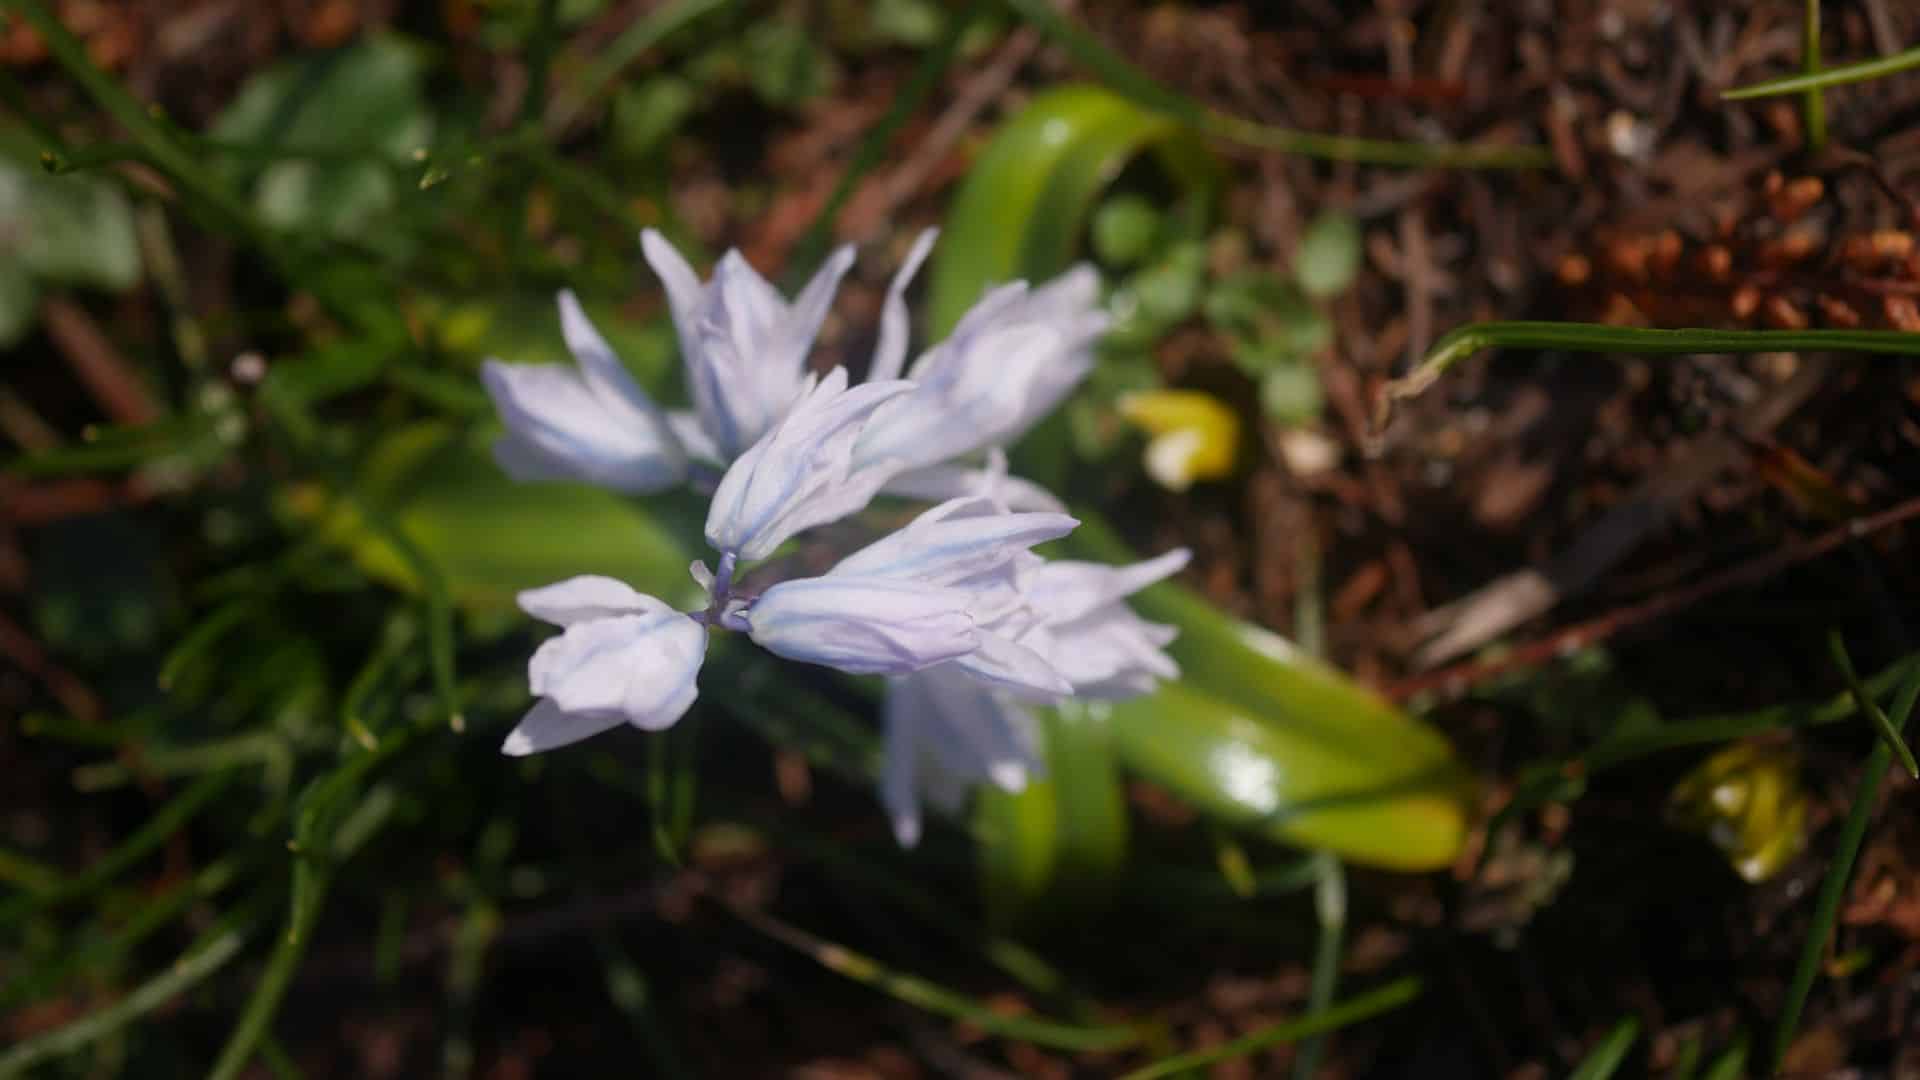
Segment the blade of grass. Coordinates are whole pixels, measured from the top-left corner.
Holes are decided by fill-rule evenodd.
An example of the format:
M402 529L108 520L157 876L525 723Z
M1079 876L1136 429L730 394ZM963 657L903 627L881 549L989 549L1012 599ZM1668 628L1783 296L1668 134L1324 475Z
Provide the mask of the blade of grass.
M1321 878L1316 884L1315 907L1320 930L1309 992L1309 1010L1311 1014L1324 1013L1331 1005L1337 989L1346 920L1346 886L1343 865L1332 852L1320 852L1315 855ZM1303 1040L1295 1059L1293 1073L1296 1080L1312 1080L1324 1047L1325 1036L1316 1034Z
M276 1039L269 1037L262 1040L260 1048L260 1060L277 1080L300 1080L302 1073Z
M1920 356L1920 334L1901 331L1849 330L1729 330L1700 328L1660 329L1563 322L1504 321L1467 324L1444 334L1412 371L1386 384L1376 404L1375 427L1384 427L1396 402L1421 395L1455 365L1487 348L1535 348L1584 352L1676 355L1802 351L1828 351Z
M1746 1075L1746 1063L1749 1051L1749 1043L1746 1035L1742 1033L1735 1042L1713 1062L1702 1076L1700 1080L1742 1080Z
M653 1075L678 1080L684 1080L690 1076L654 1007L654 994L644 972L621 946L615 936L603 931L595 936L596 948L600 955L607 992L614 1005L629 1021L646 1051Z
M557 42L557 24L558 0L539 0L535 18L535 25L526 50L527 85L522 98L518 123L523 127L529 127L538 122L540 114L547 104L548 79L553 52Z
M1107 1051L1134 1046L1148 1036L1147 1028L1130 1025L1091 1026L1000 1014L966 996L910 974L895 971L869 957L795 927L759 909L727 901L726 908L752 928L818 962L821 966L905 1003L933 1013L969 1022L995 1035L1067 1051Z
M195 157L180 146L155 114L142 106L109 75L90 61L85 46L37 0L5 0L4 6L14 9L31 25L59 64L94 100L126 130L154 164L169 173L229 227L260 243L264 251L273 254L271 239L254 223L245 207Z
M1829 650L1859 708L1873 724L1892 754L1912 778L1920 779L1920 764L1916 764L1914 756L1903 740L1901 732L1865 688L1855 670L1842 638L1836 630L1829 634Z
M711 12L730 5L735 0L680 0L680 2L657 8L628 27L591 62L571 90L557 93L546 111L543 128L550 135L558 135L570 128L583 111L611 87L624 69L640 55L673 33Z
M360 790L369 773L413 743L428 727L417 725L401 729L381 743L377 750L358 753L329 773L312 780L302 794L295 809L293 835L287 846L292 855L291 889L285 927L243 1010L209 1074L211 1080L233 1080L251 1061L261 1041L267 1034L309 946L334 872L353 851L340 843L336 830L342 820L354 816L341 805ZM363 843L389 819L383 818L353 830L355 843Z
M378 328L389 313L374 314L336 287L336 278L307 272L278 235L255 219L247 205L226 187L190 146L190 140L165 123L160 113L143 105L89 58L86 47L38 0L0 0L0 11L13 10L32 26L60 66L97 104L120 124L153 165L165 173L185 196L183 205L212 228L235 235L254 246L283 278L312 293L325 307L348 323L369 330ZM56 144L53 150L68 157L77 152Z
M1569 1075L1569 1080L1606 1080L1618 1070L1639 1034L1639 1022L1637 1018L1627 1017L1618 1022L1605 1038L1589 1053Z
M881 859L861 858L861 853L840 842L768 816L750 813L745 819L777 839L782 849L820 860L830 873L839 873L861 889L883 896L943 935L966 946L977 948L990 963L1034 992L1056 998L1070 992L1066 976L1029 947L1013 939L994 933L951 911L940 898L912 883L906 875L890 872Z
M238 955L261 917L261 904L250 903L222 919L165 970L110 1005L59 1028L19 1044L0 1055L0 1077L16 1076L46 1059L71 1053L110 1035L148 1013L153 1012L213 975Z
M231 855L206 866L189 879L175 883L146 901L114 929L111 935L68 950L0 986L0 1009L6 1009L46 994L76 973L105 971L146 938L184 912L192 903L213 898L234 882L245 862Z
M77 875L44 892L19 895L0 905L0 926L10 925L31 912L50 905L87 896L147 855L188 824L198 812L226 789L239 776L236 771L224 770L203 776L156 811L125 841Z
M183 746L167 747L143 747L136 761L111 760L78 767L73 772L73 785L84 793L126 786L138 780L200 774L247 764L265 764L270 782L283 779L293 767L293 751L286 737L277 731L261 730Z
M1821 0L1805 0L1803 31L1803 72L1811 77L1820 73L1822 64L1821 23ZM1806 91L1803 103L1806 131L1807 148L1816 154L1825 147L1827 135L1826 113L1822 88L1814 87Z
M1819 70L1757 83L1723 92L1722 100L1745 100L1823 89L1883 78L1920 67L1920 46L1886 56L1859 62L1828 67Z
M456 732L464 731L465 719L460 707L456 685L454 655L453 607L445 574L399 526L384 509L376 506L373 501L347 490L343 497L373 532L381 536L409 566L421 586L425 610L430 675L448 724Z
M1116 91L1150 108L1165 112L1214 137L1251 146L1310 157L1391 166L1459 168L1543 168L1552 164L1551 154L1543 147L1435 143L1427 144L1303 132L1245 120L1216 110L1169 90L1060 13L1049 0L1003 0L1009 10L1044 34Z
M678 725L673 729L656 733L648 739L645 766L645 787L650 829L656 853L671 866L683 866L683 851L691 822L692 792L696 779L693 770L692 726ZM687 812L681 813L682 802Z
M59 888L62 876L56 869L35 859L0 848L0 884L4 884L31 894L50 894Z
M1856 793L1819 891L1809 931L1802 947L1771 1048L1768 1076L1776 1073L1788 1050L1837 919L1839 906L1873 811L1882 778L1893 756L1890 742L1878 738L1868 756ZM1894 704L1895 731L1904 726L1920 694L1920 669L1913 670L1901 686ZM1856 678L1850 687L1860 710L1871 713L1876 706Z
M1149 1080L1204 1068L1217 1063L1248 1055L1269 1047L1344 1028L1407 1004L1420 994L1421 988L1418 978L1407 977L1353 998L1331 1008L1273 1026L1207 1049L1169 1057L1124 1075L1120 1080Z

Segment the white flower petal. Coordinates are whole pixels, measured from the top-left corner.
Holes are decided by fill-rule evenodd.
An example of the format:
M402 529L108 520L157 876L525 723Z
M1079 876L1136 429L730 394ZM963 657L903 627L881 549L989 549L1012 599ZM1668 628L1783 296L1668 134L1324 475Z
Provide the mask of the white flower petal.
M852 248L840 248L829 257L792 305L736 251L729 251L715 264L713 280L705 285L660 234L649 229L641 235L644 253L667 289L686 372L686 382L704 438L687 437L697 458L721 465L742 453L778 422L802 390L806 359L841 280L854 261ZM674 423L685 434L683 422Z
M673 610L666 603L642 593L613 578L596 575L582 575L548 586L519 592L517 601L522 610L536 618L563 627L579 622L627 614L641 615Z
M750 561L762 559L790 537L806 529L838 519L865 507L889 473L878 465L856 472L852 467L852 448L862 426L877 407L913 388L906 382L870 383L848 389L846 370L837 367L795 403L786 416L734 462L720 481L710 506L704 535L715 548Z
M1045 704L1073 694L1076 686L1035 650L994 632L981 629L978 633L980 644L976 650L952 661L952 665L979 680L1020 700Z
M990 500L976 495L949 500L927 511L908 524L841 560L829 573L908 579L944 584L989 571L1036 544L1068 535L1079 523L1065 514L1042 513L998 514Z
M666 414L666 421L670 430L681 444L690 460L723 467L727 462L720 449L704 426L698 413L692 410L669 410Z
M989 470L956 465L935 465L901 472L891 477L881 489L881 493L898 497L928 501L941 501L965 495L984 494L996 498L1010 510L1064 512L1065 504L1041 486L1019 477L997 476Z
M1142 620L1123 604L1113 603L1066 623L1047 625L1043 637L1028 639L1027 643L1043 649L1048 660L1072 684L1075 697L1111 700L1135 696L1151 691L1159 680L1178 678L1180 670L1176 662L1161 650L1178 635L1175 628Z
M972 618L966 612L968 594L954 589L908 581L830 576L787 580L769 588L744 611L752 639L763 647L788 659L823 665L856 674L904 674L966 654L979 645Z
M991 290L960 319L950 337L920 356L908 374L920 386L916 393L877 413L856 450L857 461L896 460L909 469L927 468L979 450L1015 441L1055 407L1092 369L1094 344L1108 326L1109 318L1097 309L1098 277L1084 265L1034 291L1018 282ZM875 360L892 360L890 351Z
M561 365L512 365L489 359L482 367L482 380L510 434L505 447L496 446L496 457L511 474L549 478L568 477L631 493L649 493L677 485L685 474L685 458L661 415L629 380L627 387L638 397L609 404L608 394L595 390L577 369Z
M1090 562L1066 560L1049 561L1035 573L1031 586L1031 602L1052 623L1065 623L1123 598L1180 571L1191 560L1191 550L1178 547L1152 559L1122 567Z
M886 734L881 796L901 845L912 847L921 835L921 804L930 805L950 815L959 813L969 788L986 782L1011 792L1023 790L1030 777L1043 773L1028 713L987 690L949 663L889 681L884 713Z
M890 682L884 706L884 752L880 791L882 805L887 811L897 841L902 848L915 848L921 835L921 818L917 779L920 768L920 750L917 737L925 710L930 708L919 688L919 681L910 677Z
M872 382L899 378L903 370L910 334L910 320L904 294L921 265L928 256L938 236L938 228L928 228L920 234L890 283L883 305L877 345L867 377Z
M626 719L618 712L590 713L569 713L562 710L551 700L543 699L537 702L507 737L501 747L502 753L516 757L543 752L580 741L620 725Z
M504 433L493 442L491 449L493 460L510 479L525 482L570 481L579 479L565 462L552 458L536 446L509 431Z
M659 277L667 293L670 311L683 347L688 339L694 315L701 304L705 289L695 272L658 230L649 228L642 231L641 240L644 257Z
M636 726L651 730L667 728L689 708L697 696L696 679L706 648L706 629L687 616L666 608L643 614L615 616L572 623L562 634L542 644L529 663L529 683L535 695L552 699L558 708L567 713L617 713Z

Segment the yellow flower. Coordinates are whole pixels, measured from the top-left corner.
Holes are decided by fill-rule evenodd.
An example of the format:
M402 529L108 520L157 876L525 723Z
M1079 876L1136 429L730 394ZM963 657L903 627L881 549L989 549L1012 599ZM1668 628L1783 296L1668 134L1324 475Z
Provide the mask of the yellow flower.
M1724 852L1733 868L1750 883L1766 880L1788 864L1804 848L1809 804L1801 784L1796 756L1788 749L1748 742L1734 745L1709 757L1680 780L1670 797L1669 810L1676 823L1703 833Z
M1240 418L1220 400L1204 392L1189 390L1152 390L1123 395L1116 404L1121 415L1151 436L1143 458L1144 468L1155 481L1171 491L1185 491L1197 480L1219 479L1233 472L1240 441Z

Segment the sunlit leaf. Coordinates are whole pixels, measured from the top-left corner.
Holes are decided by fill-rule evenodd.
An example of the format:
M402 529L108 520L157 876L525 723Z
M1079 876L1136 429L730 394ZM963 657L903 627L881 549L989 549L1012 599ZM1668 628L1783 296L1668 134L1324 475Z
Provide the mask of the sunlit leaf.
M1153 780L1227 822L1254 827L1288 843L1329 850L1354 863L1407 870L1431 869L1450 864L1466 837L1474 784L1439 733L1273 634L1230 618L1178 584L1165 583L1143 591L1130 602L1145 617L1179 626L1182 636L1168 649L1183 668L1183 678L1152 695L1114 706L1111 716L1119 756L1128 769ZM1074 509L1083 522L1068 544L1083 556L1124 563L1134 557L1093 511Z
M641 591L676 601L689 598L695 587L687 576L688 549L632 502L603 490L582 485L516 483L502 474L489 458L484 437L462 437L443 424L423 423L398 430L383 440L362 465L355 495L381 508L445 578L454 601L471 612L508 609L516 592L582 574L604 574L628 582ZM346 547L366 573L401 588L416 589L419 583L407 560L367 524L353 504L316 486L290 492L287 506L302 518L319 522L328 538ZM652 503L673 502L672 497L656 497Z
M931 321L934 333L943 334L988 286L1020 277L1039 278L1056 274L1071 262L1097 198L1131 161L1150 150L1186 199L1209 199L1221 176L1213 155L1175 119L1145 109L1106 89L1076 84L1045 91L1002 128L975 161L957 195L930 272Z

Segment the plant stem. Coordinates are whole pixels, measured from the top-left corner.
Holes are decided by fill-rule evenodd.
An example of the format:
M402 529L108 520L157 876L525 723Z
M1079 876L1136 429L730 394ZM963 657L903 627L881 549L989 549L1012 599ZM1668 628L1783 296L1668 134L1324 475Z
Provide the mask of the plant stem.
M1776 1031L1766 1076L1777 1073L1791 1042L1837 919L1838 909L1875 805L1880 783L1894 755L1889 741L1878 738L1868 756L1854 798L1819 893L1809 931L1803 944ZM1896 731L1904 726L1920 693L1920 669L1913 670L1902 685L1893 704L1892 723ZM1864 687L1855 678L1850 687L1859 710L1870 713L1877 709Z
M1349 1000L1329 1009L1309 1014L1207 1049L1169 1057L1124 1075L1121 1080L1149 1080L1191 1071L1253 1053L1268 1047L1343 1028L1407 1004L1419 995L1421 987L1418 979L1409 976Z
M1451 368L1486 348L1531 348L1589 352L1676 355L1810 351L1855 352L1909 356L1920 355L1920 333L1900 331L1816 329L1810 330L1733 330L1700 328L1660 329L1546 321L1501 321L1466 324L1445 334L1409 373L1386 384L1376 404L1375 426L1384 427L1396 402L1423 394Z
M1762 82L1724 92L1722 98L1729 101L1744 100L1795 93L1808 90L1823 89L1873 80L1897 74L1920 66L1920 46L1887 56L1860 62L1823 68L1816 73L1805 73Z
M1821 70L1821 0L1805 0L1803 34L1803 72L1809 76L1817 76ZM1822 88L1814 87L1806 90L1803 105L1808 150L1816 154L1825 147L1827 136L1826 113Z

